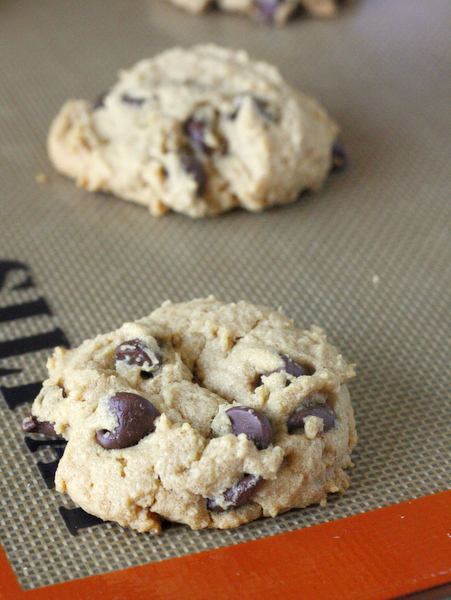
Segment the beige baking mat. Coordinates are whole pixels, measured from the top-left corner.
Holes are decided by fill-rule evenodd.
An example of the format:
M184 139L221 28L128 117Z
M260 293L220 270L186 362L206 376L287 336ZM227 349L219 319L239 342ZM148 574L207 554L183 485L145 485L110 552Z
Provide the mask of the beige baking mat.
M282 29L269 29L239 16L214 14L195 18L160 0L92 0L84 2L73 0L0 1L0 296L1 524L1 540L22 587L27 589L245 541L327 521L450 488L450 265L451 179L450 175L451 5L448 0L361 0L349 4L335 21L316 21L301 17ZM19 425L40 382L45 376L45 360L54 344L78 345L83 339L149 313L166 298L179 301L212 294L225 301L244 299L283 308L300 326L321 325L348 360L358 364L358 376L351 386L360 437L348 495L332 499L326 508L313 507L253 523L233 531L191 531L183 526L171 526L158 538L91 520L52 488L52 474L62 447L40 445L22 433ZM95 98L114 82L117 70L172 46L212 41L236 48L245 47L253 57L274 62L293 85L319 98L341 124L350 164L345 172L332 175L322 193L305 196L295 204L255 215L237 211L218 218L196 222L176 214L154 219L142 208L99 194L90 195L53 171L44 152L48 124L68 97Z

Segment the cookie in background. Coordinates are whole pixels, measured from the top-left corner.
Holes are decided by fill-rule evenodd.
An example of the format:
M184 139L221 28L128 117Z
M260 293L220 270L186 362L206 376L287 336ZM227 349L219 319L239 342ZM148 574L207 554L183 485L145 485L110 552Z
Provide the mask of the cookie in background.
M64 105L51 126L48 139L49 156L57 170L74 179L78 185L91 191L107 192L123 199L146 205L154 216L162 215L171 210L196 218L219 214L237 207L256 212L272 206L295 201L303 190L317 191L323 186L330 171L343 162L343 150L337 143L339 127L319 102L287 85L276 67L266 62L253 60L246 53L208 44L186 48L174 48L139 62L129 70L121 71L117 83L95 101L71 100Z

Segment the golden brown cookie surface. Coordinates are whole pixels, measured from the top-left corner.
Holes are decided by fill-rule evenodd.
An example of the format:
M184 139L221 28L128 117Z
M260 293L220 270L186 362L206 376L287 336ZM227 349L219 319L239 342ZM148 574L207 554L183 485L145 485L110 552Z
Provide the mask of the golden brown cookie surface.
M69 440L56 474L56 490L66 493L87 512L141 531L159 532L162 519L185 523L195 529L207 527L230 528L262 516L273 516L288 509L325 501L328 493L345 491L350 480L343 470L351 464L350 455L356 441L354 418L345 382L355 373L317 327L301 331L282 312L244 302L224 304L211 297L179 304L165 303L148 317L123 326L115 332L98 336L73 350L58 349L49 361L49 376L31 410L35 420L52 424L56 433Z

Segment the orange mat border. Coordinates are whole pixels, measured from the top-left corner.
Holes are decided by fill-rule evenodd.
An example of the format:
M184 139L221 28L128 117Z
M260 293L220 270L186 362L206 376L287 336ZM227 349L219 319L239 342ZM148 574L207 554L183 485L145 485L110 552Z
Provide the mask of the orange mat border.
M26 591L20 588L4 552L0 548L0 599L17 600L135 600L145 599L160 600L252 600L260 598L280 600L387 600L451 583L451 490L428 496L303 529L226 547Z

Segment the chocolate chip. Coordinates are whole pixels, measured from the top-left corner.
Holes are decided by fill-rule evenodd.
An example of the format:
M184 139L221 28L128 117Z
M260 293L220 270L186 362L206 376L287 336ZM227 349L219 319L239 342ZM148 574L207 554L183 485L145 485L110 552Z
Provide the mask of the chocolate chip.
M101 430L96 430L96 439L101 446L106 449L116 449L129 447L135 445L144 437L155 430L155 421L160 413L148 400L136 394L125 392L118 392L108 399L107 404L108 410L117 416L119 424L113 431Z
M141 368L141 376L145 378L153 377L155 374L162 361L162 355L160 351L152 352L151 350L145 343L138 339L122 342L114 351L114 357L115 361L123 362L131 366L137 366ZM152 353L155 357L151 357Z
M254 442L256 446L259 450L267 448L271 444L273 436L273 432L271 424L267 417L262 413L250 407L237 406L229 409L226 412L230 419L232 424L233 433L237 435L244 433L250 441Z
M346 153L343 144L336 139L332 147L332 171L340 171L344 170L347 166L348 161Z
M207 498L207 509L212 512L224 512L226 509L219 505L215 499L213 498Z
M303 428L307 417L311 416L320 417L323 421L323 431L326 432L333 428L336 420L336 414L330 405L326 402L321 403L311 402L301 407L291 414L287 422L287 428L290 433L296 429Z
M231 503L234 508L241 506L249 502L252 496L263 483L263 478L251 474L247 474L234 486L226 491L224 495L226 501Z
M140 98L134 97L131 95L127 93L123 93L121 97L121 101L125 103L139 107L140 106L144 103L146 99L144 98Z
M267 120L271 121L276 122L278 119L274 113L274 110L269 103L259 98L253 96L252 98L255 105L259 114Z
M263 384L262 379L265 375L267 377L275 373L280 372L284 372L295 377L306 376L310 376L316 371L313 367L309 365L299 363L294 361L285 354L281 354L280 357L282 358L284 365L278 369L271 371L265 372L258 376L255 385L255 389Z
M202 195L205 190L207 178L205 170L201 162L194 156L190 154L182 154L180 158L183 168L187 173L193 177L196 182L197 186L197 194Z
M23 420L22 425L22 430L27 433L39 433L50 436L58 438L63 438L56 433L54 428L54 424L47 421L41 421L36 417L30 414L28 417Z
M312 375L315 371L315 369L308 365L299 363L294 361L286 355L282 354L281 353L281 357L284 363L284 367L281 370L295 377L306 376Z
M93 105L93 110L96 110L104 107L105 105L105 99L108 93L107 91L103 91L97 98L94 102Z
M278 109L265 100L256 96L243 93L236 96L234 101L235 107L235 111L229 116L233 121L237 116L245 98L250 96L251 99L256 110L265 120L273 122L277 122L279 119Z
M205 133L206 125L204 121L196 120L193 116L184 123L183 128L184 133L189 136L192 145L194 149L200 152L208 153L212 150L205 142Z
M222 512L237 508L249 502L254 493L256 492L263 482L263 478L250 474L246 474L236 485L228 489L224 493L224 498L227 508L223 508L215 499L207 499L207 509L213 512Z
M254 4L256 11L255 18L261 22L267 24L273 23L277 9L279 5L279 0L254 0Z
M189 143L195 152L209 155L214 151L224 152L227 146L226 141L220 133L219 122L219 113L213 106L207 103L204 103L197 106L187 120L183 123L182 128L183 132L188 138Z

